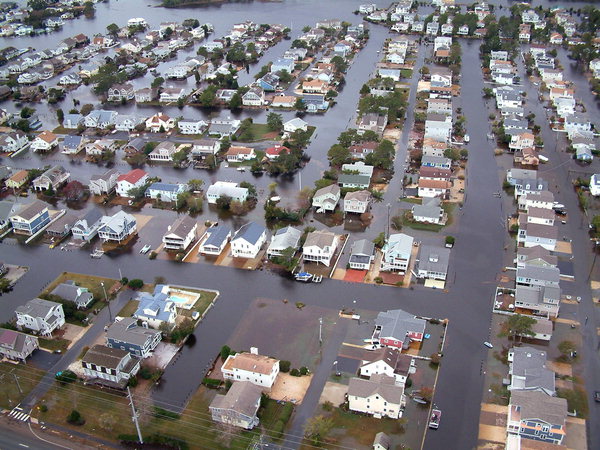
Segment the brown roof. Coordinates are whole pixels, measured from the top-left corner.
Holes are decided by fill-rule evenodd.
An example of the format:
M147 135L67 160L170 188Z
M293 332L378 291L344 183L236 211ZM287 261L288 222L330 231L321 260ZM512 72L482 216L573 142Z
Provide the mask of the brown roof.
M261 373L267 375L272 373L273 366L278 363L278 360L262 355L257 355L249 353L239 353L228 358L223 366L223 370L227 370L231 371L235 368L256 373Z
M402 396L404 391L404 386L395 386L395 378L381 374L377 375L372 375L369 380L358 378L351 378L348 387L348 395L363 398L367 398L377 394L384 398L387 401L393 404L400 404L402 400Z
M229 155L247 154L251 154L253 151L253 149L248 147L240 146L231 146L227 152L226 154Z
M441 178L450 179L452 171L448 169L437 168L424 166L426 167L421 167L419 173L420 177L433 178Z
M449 189L451 185L451 183L447 181L439 180L426 180L420 179L419 182L419 187L424 188L445 189Z
M36 137L43 140L48 143L50 143L54 142L57 138L57 136L53 133L47 130L42 132Z
M293 103L296 101L296 97L294 96L275 96L272 102L273 104L280 103Z
M97 344L90 348L86 353L82 360L84 362L104 367L116 369L124 358L129 354L127 351L116 348L111 348Z
M24 170L20 170L11 176L9 179L10 180L14 182L19 183L27 179L28 175L28 171Z

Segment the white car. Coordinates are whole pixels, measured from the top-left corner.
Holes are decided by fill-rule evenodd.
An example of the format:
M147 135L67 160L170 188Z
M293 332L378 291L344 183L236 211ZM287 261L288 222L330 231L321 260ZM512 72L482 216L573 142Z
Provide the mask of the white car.
M483 344L487 347L489 348L493 348L493 345L489 342L485 341Z

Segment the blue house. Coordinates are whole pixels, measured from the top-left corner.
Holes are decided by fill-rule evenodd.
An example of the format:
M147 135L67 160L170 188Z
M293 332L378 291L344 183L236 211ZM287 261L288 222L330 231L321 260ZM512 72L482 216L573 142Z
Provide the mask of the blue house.
M146 191L145 196L154 199L159 199L162 201L170 202L174 202L177 200L177 196L187 190L187 184L174 184L168 183L156 182L151 184Z
M25 205L15 214L9 218L15 232L32 235L39 231L51 221L48 208L46 204L38 200L37 200L29 204Z
M321 94L306 94L301 98L307 108L307 112L314 113L328 110L329 102L325 100L325 96Z
M160 330L155 330L144 327L138 325L137 319L131 317L127 317L110 325L106 333L106 346L110 348L116 348L127 351L132 355L141 359L148 357L161 341L162 334Z
M275 60L272 64L271 69L271 73L275 73L280 72L285 70L290 74L294 71L295 63L293 59L282 58Z
M279 85L279 76L273 73L268 73L257 81L259 85L264 91L275 91Z
M69 154L76 154L83 149L83 144L84 142L82 136L72 135L67 135L64 139L62 146L62 153Z
M152 328L157 329L164 324L171 329L175 326L176 317L177 317L176 305L167 294L162 292L164 285L156 285L153 295L142 291L138 296L139 304L138 308L132 317L143 321L148 326Z

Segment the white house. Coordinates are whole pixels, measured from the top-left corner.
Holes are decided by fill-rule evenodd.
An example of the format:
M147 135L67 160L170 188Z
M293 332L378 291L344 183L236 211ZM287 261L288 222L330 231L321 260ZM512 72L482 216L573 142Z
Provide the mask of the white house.
M81 361L82 368L85 376L89 381L113 387L117 386L123 389L130 379L136 375L140 368L140 360L131 356L128 351L117 348L112 348L102 345L96 344L89 349L84 356Z
M208 124L204 121L200 119L182 119L178 121L177 125L180 133L188 135L197 134L202 134L204 130L208 127Z
M298 249L300 239L302 235L301 231L291 226L287 226L278 230L273 237L267 249L267 257L270 258L282 255L287 248Z
M137 222L134 216L121 210L111 216L103 216L98 231L99 237L105 242L113 242L120 243L128 238L137 232Z
M148 156L151 161L166 161L168 162L173 160L172 157L177 152L177 148L173 142L167 141L162 141L150 152Z
M224 378L234 381L246 381L256 385L271 389L279 373L279 360L258 354L257 348L252 347L250 353L239 353L229 356L223 365L221 369Z
M256 155L254 148L241 146L231 146L226 153L226 158L228 162L238 162L250 160L255 159Z
M148 173L147 173L141 169L134 169L129 172L118 177L116 187L116 192L118 196L125 197L130 197L130 190L144 186L147 182L149 177Z
M334 211L340 199L341 195L341 190L339 186L335 184L332 184L316 191L313 197L312 202L312 206L318 210L325 211Z
M359 369L361 377L370 377L377 374L384 374L395 379L396 385L405 385L408 376L416 371L414 360L412 356L408 354L403 354L399 349L395 348L386 347L367 353L371 358L368 360L363 360Z
M149 185L145 193L145 196L152 199L159 199L166 202L176 202L179 195L187 191L188 189L188 185L184 183L168 183L156 182Z
M44 131L36 136L30 145L31 149L35 152L46 152L51 150L58 145L58 137L53 133L49 131Z
M119 172L115 169L111 169L100 175L91 175L89 187L90 191L93 195L97 195L110 194L115 188L117 184L118 177L120 176Z
M249 222L237 230L231 241L231 249L233 257L246 258L256 258L267 238L267 229L254 222Z
M169 328L174 328L177 316L177 311L176 304L167 296L162 291L163 285L157 285L153 294L145 292L140 292L138 296L139 304L138 308L133 315L134 318L142 321L142 325L150 327L158 330L163 324Z
M596 196L600 196L600 174L593 174L590 179L590 182L589 187L591 195Z
M238 183L217 181L209 187L206 194L208 203L211 204L216 204L218 199L224 196L230 197L233 200L243 202L247 200L248 196L248 188L238 187Z
M303 120L299 118L294 118L284 123L284 131L290 133L292 133L298 130L307 131L308 127L308 123Z
M231 387L224 396L217 394L209 406L211 416L213 421L250 430L259 424L259 420L257 413L260 406L262 393L262 388L252 383L245 381L236 381Z
M368 210L371 202L372 196L369 190L361 190L347 193L344 199L344 212L349 213L347 212L362 214Z
M368 270L371 264L374 259L374 243L366 239L362 239L354 242L351 248L351 253L349 263L350 268L358 270Z
M309 233L306 238L303 248L303 257L304 261L322 263L326 266L329 267L338 245L339 245L339 236L331 232L323 230L318 230Z
M242 97L242 104L245 106L261 106L265 104L265 97L264 90L257 86L256 86L249 89Z
M371 376L369 380L358 378L351 378L348 387L349 410L371 415L377 418L388 417L394 419L402 418L403 408L405 404L404 386L395 384L395 379L384 374L376 374Z
M145 124L147 129L152 132L165 132L170 130L175 127L175 120L164 114L162 112L155 114L146 120Z
M183 215L175 221L173 225L169 225L167 232L163 237L162 242L167 250L185 251L189 246L197 237L198 222L188 215Z
M20 330L27 329L33 332L47 337L51 336L53 331L62 327L65 323L65 319L62 304L38 298L34 298L23 305L17 307L15 311L17 319L16 325Z
M381 263L381 270L386 271L397 271L403 273L408 270L414 239L413 237L402 233L398 233L396 234L391 234L382 248L383 257Z
M211 226L206 232L206 237L200 246L200 253L203 254L213 255L217 256L220 255L229 241L232 235L232 230L226 225Z

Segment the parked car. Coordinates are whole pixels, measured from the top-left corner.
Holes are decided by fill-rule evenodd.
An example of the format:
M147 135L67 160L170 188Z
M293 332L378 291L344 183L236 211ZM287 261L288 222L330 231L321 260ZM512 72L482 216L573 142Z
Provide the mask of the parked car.
M600 402L600 391L595 391L594 394L594 399L596 402Z
M489 342L485 341L483 344L487 347L489 348L493 348L493 345Z

